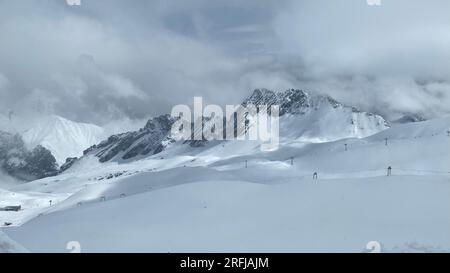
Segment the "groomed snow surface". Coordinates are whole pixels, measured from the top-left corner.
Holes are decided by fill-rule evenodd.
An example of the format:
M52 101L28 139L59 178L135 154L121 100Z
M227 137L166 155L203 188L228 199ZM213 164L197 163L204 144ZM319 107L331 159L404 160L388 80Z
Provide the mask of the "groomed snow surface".
M0 223L9 222L11 226L2 230L12 239L32 252L67 252L66 247L69 242L78 241L83 252L365 252L367 243L378 240L385 252L450 252L450 137L446 136L450 125L450 117L423 122L399 125L370 137L321 143L302 142L298 140L283 142L278 151L261 152L258 142L213 142L202 148L192 148L187 145L175 144L161 154L137 161L100 163L93 157L86 157L62 175L16 186L0 192L0 206L22 204L23 210L19 212L0 212ZM386 176L388 166L393 166L392 176ZM314 172L318 172L319 180L311 178Z
M15 242L13 241L6 235L1 231L0 232L0 253L24 253L28 251L24 249L24 248Z

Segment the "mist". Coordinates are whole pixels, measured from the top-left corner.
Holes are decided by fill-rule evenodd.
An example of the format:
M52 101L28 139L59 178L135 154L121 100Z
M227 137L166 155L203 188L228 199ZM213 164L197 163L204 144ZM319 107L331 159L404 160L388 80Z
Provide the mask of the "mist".
M406 114L418 114L431 118L449 113L450 51L450 2L442 0L422 1L383 1L381 6L370 6L363 0L333 1L320 0L286 1L202 1L198 0L170 1L118 1L84 0L81 6L69 6L63 1L3 0L0 11L0 113L5 115L12 109L17 115L28 116L55 114L77 121L95 123L101 125L120 119L138 120L169 112L175 104L190 103L194 96L203 96L205 101L217 104L237 104L253 90L262 87L277 90L296 88L330 95L344 103L394 119Z

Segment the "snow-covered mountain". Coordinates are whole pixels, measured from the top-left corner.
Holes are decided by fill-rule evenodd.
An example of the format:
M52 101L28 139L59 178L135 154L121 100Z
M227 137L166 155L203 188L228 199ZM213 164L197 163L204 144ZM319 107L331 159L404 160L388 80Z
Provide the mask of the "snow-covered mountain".
M280 105L280 135L284 140L307 142L324 142L337 140L345 138L360 138L375 134L388 128L386 121L380 116L373 114L359 111L354 108L345 106L328 96L311 95L301 90L293 89L278 93L265 89L256 89L252 95L243 102L242 107L249 104L260 105ZM95 155L103 162L110 161L133 160L160 153L170 144L176 142L171 136L171 127L175 120L168 115L162 115L148 121L147 125L138 131L130 132L111 136L100 144L92 146L84 152L84 156ZM204 146L206 141L188 141L184 143L194 147ZM210 121L202 120L205 128L211 126ZM225 124L226 129L232 126ZM71 166L64 166L65 169ZM193 132L197 134L202 132Z
M23 204L23 212L0 212L0 217L17 228L5 229L6 234L32 252L66 252L65 245L74 238L83 243L83 252L207 252L211 251L240 252L363 252L370 241L378 240L385 251L450 252L450 244L448 240L450 199L449 169L450 163L450 139L447 135L450 118L441 119L398 125L372 136L360 139L354 138L325 143L283 142L277 151L261 151L254 143L246 141L208 142L198 148L176 142L155 156L150 155L128 162L100 162L94 153L87 155L66 172L58 176L30 182L0 193L0 205ZM387 166L392 166L392 176L386 176ZM318 179L313 181L313 172L318 172Z
M49 116L37 122L34 126L23 133L23 138L28 147L33 148L40 145L50 150L56 159L59 165L61 165L65 162L67 158L82 156L84 150L96 143L98 143L104 139L105 135L104 131L101 127L91 124L80 123L74 122L58 116Z
M74 238L83 242L83 252L205 252L218 250L228 252L364 252L368 242L378 239L384 251L450 252L450 243L447 239L450 222L448 217L450 186L450 138L447 132L450 128L450 117L420 122L393 125L389 128L381 117L345 106L328 97L316 96L297 90L276 93L268 90L258 90L243 103L268 104L279 103L282 109L280 122L282 138L278 150L262 151L258 141L205 141L201 143L175 142L169 133L174 120L168 115L153 118L140 130L112 136L108 139L86 150L83 157L72 161L67 170L54 177L49 177L0 191L0 206L22 205L23 209L18 212L0 211L0 218L11 224L3 230L13 239L33 252L66 252L65 245ZM387 175L388 166L392 167L392 176ZM318 179L313 179L313 173L318 173ZM343 132L336 131L341 126ZM77 228L81 223L85 228Z
M313 95L301 90L293 89L278 93L267 89L257 89L244 103L244 105L248 104L261 105L280 105L280 138L298 140L308 142L324 142L333 141L345 138L363 138L375 134L388 128L388 124L381 116L370 113L360 111L353 107L346 106L332 98L328 96L318 95Z
M169 136L174 119L167 115L163 115L149 120L145 126L145 127L137 131L114 135L97 145L92 146L84 152L85 155L90 154L95 154L100 160L100 162L104 162L115 159L121 159L125 160L137 157L156 154L160 152L169 144L175 141Z

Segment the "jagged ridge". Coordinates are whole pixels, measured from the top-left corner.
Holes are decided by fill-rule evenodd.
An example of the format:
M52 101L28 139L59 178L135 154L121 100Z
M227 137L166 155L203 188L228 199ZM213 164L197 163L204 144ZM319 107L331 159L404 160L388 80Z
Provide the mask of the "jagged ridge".
M156 154L160 152L169 144L175 141L169 136L173 123L176 121L168 115L163 115L149 120L145 127L138 131L125 133L111 136L106 140L97 145L95 145L85 151L83 155L94 154L99 158L100 162L104 162L117 158L125 160L139 156L145 156L151 154Z
M282 92L276 92L266 89L258 89L241 104L245 106L250 104L259 105L280 105L280 116L284 117L279 121L286 124L281 129L282 134L294 140L303 136L310 137L323 133L336 136L323 137L319 139L325 141L349 137L364 137L387 128L387 123L382 117L369 113L359 111L355 108L346 106L328 96L311 95L303 90L293 89ZM176 142L170 135L175 119L166 114L148 121L145 127L137 131L110 136L107 140L84 151L84 155L96 155L101 163L113 160L128 160L160 153L170 144ZM194 147L203 146L206 141L185 141L184 143ZM61 168L62 171L68 169L77 161L71 157ZM211 126L208 119L203 119L203 125L206 129ZM336 118L341 120L338 123L334 122ZM224 120L225 130L228 128ZM367 126L371 128L363 128Z
M319 106L324 103L328 103L334 108L346 107L344 105L329 96L321 95L316 95L314 96L300 89L290 89L283 92L277 92L266 89L256 89L251 96L244 101L243 105L245 106L249 104L258 105L268 105L269 107L273 105L280 105L280 116L287 114L301 114L303 113L302 109L309 108L314 108ZM352 108L354 112L358 112L357 108Z

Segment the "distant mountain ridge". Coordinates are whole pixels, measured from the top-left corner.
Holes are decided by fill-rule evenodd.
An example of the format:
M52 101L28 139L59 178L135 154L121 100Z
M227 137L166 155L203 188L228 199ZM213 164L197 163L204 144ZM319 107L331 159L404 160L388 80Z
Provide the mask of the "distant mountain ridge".
M258 105L280 105L280 137L295 140L310 142L326 142L333 141L345 138L361 138L369 136L389 128L387 121L382 117L372 113L361 111L354 107L347 106L341 103L329 96L311 94L302 90L296 89L291 89L281 92L276 92L266 89L256 89L249 98L244 101L243 105L251 104Z
M339 107L343 107L343 105L329 96L313 96L306 92L302 90L298 89L290 89L283 92L277 92L267 89L256 89L251 96L244 101L243 105L251 104L256 105L266 105L270 106L275 105L280 105L280 115L288 114L297 114L302 113L302 109L307 108L319 106L318 105L323 102L327 102L335 108ZM354 107L353 109L357 111Z
M289 139L293 141L323 142L346 138L362 138L379 132L388 128L387 122L380 116L370 113L360 111L353 107L346 106L328 96L312 95L299 89L292 89L282 92L276 92L266 89L256 89L241 105L245 106L250 104L259 105L280 105L280 134L282 138ZM168 115L162 115L148 121L145 127L139 130L111 136L106 140L84 151L84 156L93 155L99 158L99 162L130 160L135 160L140 158L157 154L168 148L172 144L176 142L171 136L171 128L176 120ZM194 148L202 146L208 141L185 141ZM62 169L68 169L77 160L71 159ZM203 124L207 129L209 120L203 119Z
M54 115L45 118L36 123L33 127L25 131L22 135L24 141L30 149L40 145L50 150L55 157L59 165L65 164L67 158L82 156L84 150L106 138L104 130L100 127L92 124L80 123L68 120L59 116Z
M105 162L119 157L124 160L130 159L139 156L143 156L160 153L168 144L175 142L169 135L172 126L175 120L168 115L163 115L149 120L145 126L145 127L137 131L114 135L97 145L92 146L84 152L85 155L90 154L94 154L99 158L100 162Z

